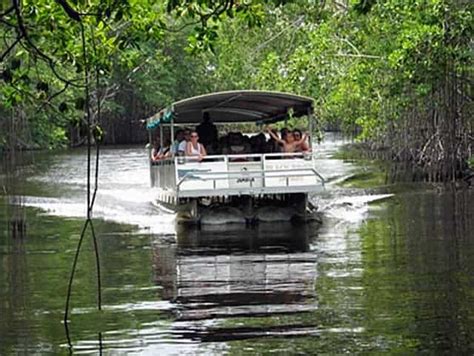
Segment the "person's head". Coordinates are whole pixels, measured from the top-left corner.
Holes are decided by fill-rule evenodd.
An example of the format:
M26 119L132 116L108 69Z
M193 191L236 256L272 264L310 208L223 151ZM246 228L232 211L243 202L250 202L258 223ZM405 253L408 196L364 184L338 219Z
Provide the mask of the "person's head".
M302 138L302 134L301 130L297 129L294 129L293 132L294 140L298 141Z
M184 138L186 141L190 141L190 139L191 131L189 129L185 129L184 132Z
M294 133L292 132L287 132L286 136L284 140L288 143L293 143L295 140Z
M228 135L228 143L231 145L238 145L242 144L242 137L241 133L237 132L230 132Z
M163 147L169 147L171 143L169 138L164 138Z
M258 145L261 145L265 144L266 140L266 138L264 134L263 133L259 133L259 134L255 136L255 140Z
M179 142L183 140L184 138L184 130L180 129L176 131L175 136L175 140Z
M203 115L203 122L207 123L210 122L210 117L209 112L204 112Z
M197 143L199 139L199 136L197 132L196 131L192 131L189 136L190 140L193 144Z

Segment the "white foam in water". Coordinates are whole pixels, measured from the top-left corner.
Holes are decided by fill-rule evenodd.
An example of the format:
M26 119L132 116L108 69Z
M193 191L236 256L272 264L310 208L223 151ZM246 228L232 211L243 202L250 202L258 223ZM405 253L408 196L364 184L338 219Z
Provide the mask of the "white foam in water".
M362 222L366 218L369 211L369 203L389 198L394 194L375 194L373 195L349 196L344 196L334 197L327 200L319 200L319 211L320 211L327 216L334 218L342 222L352 223L356 224Z
M150 186L147 156L147 150L143 148L110 149L104 148L101 153L99 176L99 187L93 211L93 217L109 221L137 226L139 232L147 232L155 234L171 234L175 232L175 215L162 213L152 204L154 197L154 191ZM39 182L50 188L49 190L61 190L58 197L41 197L25 196L24 205L44 209L48 215L84 218L86 214L86 157L84 153L75 151L70 154L58 156L47 172L30 178L31 181Z
M101 153L99 177L99 188L93 212L94 217L119 223L135 225L141 230L155 234L175 234L175 216L157 208L154 204L156 189L150 188L147 153L146 148L134 148L114 149L104 148ZM39 182L51 191L58 192L56 197L39 197L25 196L23 204L45 210L49 215L84 218L86 213L86 157L84 152L72 151L72 153L55 156L48 171L30 178L31 181ZM387 198L391 195L374 195L346 196L348 192L343 189L334 187L334 183L351 174L354 168L352 164L330 158L345 142L340 138L329 135L321 145L315 145L316 167L326 179L331 181L326 186L326 196L318 196L316 204L324 215L346 223L358 224L367 217L369 202Z
M148 232L154 234L171 234L175 233L174 224L174 214L164 214L160 213L150 205L150 206L144 201L141 211L137 209L130 209L130 206L119 206L121 205L110 206L99 204L99 198L93 209L93 217L102 219L108 221L126 224L135 225L139 228L138 232ZM72 202L66 199L56 198L42 198L38 197L24 196L22 203L27 206L39 208L45 211L47 215L56 216L78 218L84 218L86 215L86 203ZM150 211L146 211L143 207L148 207Z

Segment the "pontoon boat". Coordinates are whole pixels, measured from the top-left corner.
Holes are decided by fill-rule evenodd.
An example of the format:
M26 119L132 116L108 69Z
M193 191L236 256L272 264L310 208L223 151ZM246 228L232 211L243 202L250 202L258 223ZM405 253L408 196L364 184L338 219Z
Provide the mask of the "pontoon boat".
M230 212L231 222L247 222L266 221L286 219L307 219L313 217L315 209L308 200L308 195L321 191L324 186L324 178L317 172L313 155L310 151L294 153L266 153L212 154L206 156L201 160L191 157L177 155L156 161L150 160L151 185L155 189L158 206L177 212L179 221L201 222L212 223L216 215L223 211ZM161 143L165 142L165 132L172 142L178 127L193 127L201 123L205 112L216 126L240 123L270 124L294 118L307 117L308 131L312 132L313 99L286 93L248 90L219 92L193 97L176 102L148 119L147 124L151 144L154 137L159 137Z

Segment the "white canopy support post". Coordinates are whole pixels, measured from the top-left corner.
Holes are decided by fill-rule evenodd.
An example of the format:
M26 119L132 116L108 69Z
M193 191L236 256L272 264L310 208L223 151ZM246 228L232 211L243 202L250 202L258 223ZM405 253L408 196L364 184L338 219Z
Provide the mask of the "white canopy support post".
M171 116L170 127L170 135L171 137L170 140L172 146L174 142L174 115Z
M163 134L163 126L160 122L159 128L160 132L160 146L163 147L164 147Z
M153 143L152 139L153 135L152 134L152 130L148 130L148 140L149 142L147 146L148 150L148 157L150 168L150 179L152 183L153 181L151 165L152 167L152 157Z
M310 150L312 151L313 131L313 113L311 108L308 108L308 128L309 138L308 142Z

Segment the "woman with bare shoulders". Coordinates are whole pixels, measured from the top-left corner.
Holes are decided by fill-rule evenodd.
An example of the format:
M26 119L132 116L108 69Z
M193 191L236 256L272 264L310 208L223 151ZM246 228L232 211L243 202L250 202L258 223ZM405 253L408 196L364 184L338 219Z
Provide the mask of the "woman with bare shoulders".
M296 152L306 152L310 151L310 146L309 148L308 141L307 143L305 138L304 142L303 142L297 147ZM294 129L293 132L294 140L296 141L300 141L303 136L302 132L298 129Z
M196 157L200 162L207 154L205 147L202 144L198 142L199 137L196 131L193 131L190 136L190 141L187 142L185 154L187 156Z
M283 148L283 152L288 153L298 152L298 148L304 143L308 135L304 134L299 140L295 140L295 138L293 134L293 132L288 132L284 140L278 137L271 129L271 127L267 127L267 131L272 138L280 144Z

